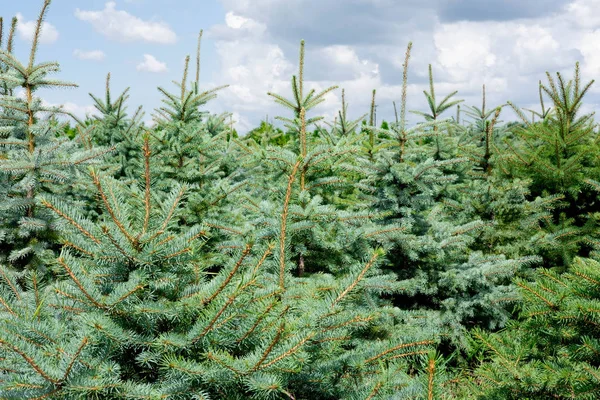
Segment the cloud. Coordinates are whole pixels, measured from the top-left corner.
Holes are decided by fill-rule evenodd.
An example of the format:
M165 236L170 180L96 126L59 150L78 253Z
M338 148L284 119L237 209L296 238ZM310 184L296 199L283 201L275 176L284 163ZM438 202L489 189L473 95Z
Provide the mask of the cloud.
M62 105L62 109L73 114L78 118L82 119L92 114L97 111L95 107L91 105L79 105L75 103L71 102L67 102Z
M225 24L213 26L209 31L208 34L212 37L222 41L223 40L248 39L249 36L256 37L262 36L266 31L266 25L258 22L250 18L244 17L233 12L227 12L225 16Z
M17 26L17 31L22 39L30 41L33 39L34 32L36 27L37 21L34 20L26 21L21 13L17 13L16 16L18 21ZM47 22L43 22L41 32L40 39L40 43L47 44L53 43L59 38L59 34L56 28L51 24Z
M475 76L481 76L494 68L497 63L497 57L492 51L492 40L491 35L486 34L485 28L478 23L460 22L458 23L441 25L433 34L435 46L437 51L437 61L453 81L465 81L469 78Z
M431 27L436 21L434 2L418 0L346 0L327 0L311 1L309 7L306 0L220 0L226 10L255 21L268 27L269 34L283 42L295 46L301 38L313 45L351 45L355 46L379 43L393 43L397 37L407 35L413 32ZM398 23L400 18L403 23Z
M600 28L600 16L597 11L600 6L600 0L575 0L566 6L565 8L568 18L577 26L585 28L594 29Z
M327 80L335 77L341 81L356 79L364 75L376 76L379 75L379 65L372 60L360 58L354 46L344 45L333 45L320 48L313 51L314 57L320 62L325 64L328 69L316 68L317 74L311 75L313 79L322 79ZM318 71L326 73L319 76Z
M145 21L126 12L121 10L116 10L116 4L113 0L105 4L104 10L100 11L87 11L76 9L75 16L82 21L89 22L96 31L112 40L124 42L143 41L152 43L167 44L175 43L177 39L176 35L166 23L162 22Z
M234 121L236 129L242 133L247 132L267 114L272 117L276 115L289 116L289 112L274 102L267 92L273 92L291 98L290 78L293 74L297 74L298 50L297 45L288 57L279 45L272 43L273 39L266 31L265 26L248 17L243 17L233 13L227 13L224 24L210 29L209 34L216 39L215 44L221 67L220 80L218 84L225 83L231 85L220 93L215 103L229 110L236 110ZM334 45L318 48L306 47L307 66L305 70L305 92L314 89L318 92L338 83L345 88L348 95L361 95L370 91L381 84L378 64L360 57L352 46L342 45ZM341 105L340 91L326 95L324 102L317 109L311 112L311 116L322 115L332 119ZM343 80L335 82L331 80L332 75Z
M149 54L144 54L144 61L137 65L136 69L139 71L145 71L155 73L159 73L166 72L168 69L166 63L162 62L158 60L153 56Z
M286 84L293 70L292 65L285 57L283 51L279 46L268 43L269 39L263 37L266 27L247 17L241 17L234 13L227 13L225 17L225 24L216 26L209 30L208 34L216 40L215 46L222 68L218 84L225 83L231 85L226 89L220 92L218 99L228 105L229 109L246 112L244 116L237 114L235 119L241 124L248 123L245 117L249 113L257 114L272 104L266 93L270 91L276 91Z
M441 20L445 22L468 21L506 21L527 18L539 18L561 10L570 0L545 0L542 7L538 2L518 0L451 0L449 1L438 1L439 5L439 16Z
M407 42L412 41L413 47L409 68L408 110L421 110L428 107L422 91L428 89L428 64L432 64L436 93L440 99L458 89L457 99L465 99L465 105L481 105L482 84L486 85L488 106L502 105L509 99L520 106L538 108L538 81L546 82L546 72L560 72L571 79L576 60L581 62L582 83L600 74L600 15L595 12L600 6L600 0L546 0L544 6L519 0L434 0L427 2L420 0L319 0L308 7L306 0L220 0L226 13L223 23L208 30L215 44L221 67L219 84L231 84L214 102L225 110L239 111L238 122L256 124L266 115L290 115L265 94L269 91L291 97L289 79L297 72L298 44L301 38L306 39L305 87L325 88L334 84L346 89L346 98L349 103L349 115L358 117L369 110L372 89L377 89L378 119L393 119L392 101L400 102L402 69ZM333 115L340 106L340 91L331 94L312 115ZM594 105L600 103L600 85L595 85L584 101ZM509 109L501 115L503 120L512 120Z
M81 60L85 60L100 61L104 60L105 56L104 52L100 50L84 51L79 49L75 49L73 53L73 55L77 58Z

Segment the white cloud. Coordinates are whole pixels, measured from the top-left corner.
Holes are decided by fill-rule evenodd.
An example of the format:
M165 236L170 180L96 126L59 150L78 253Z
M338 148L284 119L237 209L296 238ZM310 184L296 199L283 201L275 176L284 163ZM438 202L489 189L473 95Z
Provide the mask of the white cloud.
M62 109L73 114L79 118L84 118L88 115L92 114L97 111L95 107L91 105L86 105L82 106L72 102L67 102L62 105Z
M79 59L84 60L100 61L104 60L105 56L104 52L100 50L84 51L79 49L75 49L73 53L74 56Z
M226 11L222 24L211 28L209 32L214 40L221 67L217 84L232 84L220 93L214 105L225 110L237 110L238 130L250 122L255 126L265 115L289 115L286 110L275 104L266 92L271 91L290 98L290 76L297 73L297 43L301 37L307 40L305 87L322 89L334 83L345 89L351 118L368 112L372 89L377 89L377 121L393 119L392 101L399 102L401 94L402 67L406 45L410 40L414 43L409 68L408 110L423 110L427 105L422 92L428 89L428 64L432 64L436 91L438 98L458 89L457 99L465 99L465 105L481 105L482 84L486 85L488 107L500 105L510 100L520 106L538 109L538 80L546 81L545 72L559 71L570 80L576 60L581 62L582 83L600 74L600 14L594 11L600 8L600 0L548 0L544 7L536 8L521 0L507 0L511 9L504 13L491 12L489 6L472 9L480 0L453 2L451 11L444 5L448 0L421 1L359 0L346 3L338 0L320 0L308 9L305 0L220 0ZM340 91L329 95L313 114L329 116L340 107ZM600 103L600 84L595 84L584 101L595 106ZM398 12L409 13L412 17L400 24L394 22ZM510 110L501 115L504 121L511 119ZM333 22L329 16L334 14L338 16Z
M162 62L158 60L153 56L149 54L144 54L144 61L137 65L137 71L144 71L156 73L166 72L168 69L166 63Z
M225 24L213 26L208 33L209 35L218 40L247 40L253 37L258 38L264 35L267 29L266 25L258 22L253 19L242 16L233 12L228 12L225 16Z
M345 45L335 45L323 47L319 52L318 50L319 58L327 63L336 70L332 72L332 76L337 76L343 79L341 69L345 72L350 72L354 78L364 75L368 75L377 76L379 73L379 65L371 60L365 59L361 59L353 46Z
M266 34L266 27L251 18L227 12L225 19L225 24L211 29L210 33L217 39L215 43L221 66L220 83L230 84L228 88L219 93L216 103L220 105L226 104L226 110L235 110L235 128L241 133L245 133L267 114L271 116L279 115L290 116L288 111L273 101L267 92L272 92L291 98L290 76L297 74L298 53L296 49L287 57L280 46L272 43L272 39ZM336 45L313 49L308 44L306 50L305 94L312 89L318 92L336 84L345 89L348 97L362 96L381 84L378 64L370 60L359 57L354 47L345 45ZM321 115L332 120L341 106L340 91L326 94L324 102L311 112L311 116ZM333 75L344 80L334 82L329 79Z
M266 26L252 19L241 16L236 14L232 12L228 12L225 17L225 22L227 26L232 29L258 32L262 32L266 30Z
M62 110L72 114L78 118L83 119L97 111L95 107L91 105L80 105L72 102L58 103L52 103L42 99L42 104L44 107L51 108L57 107L62 109ZM70 119L69 117L63 114L58 114L59 119Z
M163 44L170 44L176 42L177 37L174 31L164 22L145 21L122 10L116 10L116 4L113 0L105 4L104 10L100 11L88 11L76 9L75 16L79 19L90 23L96 31L110 39L124 42L141 41Z
M222 67L221 82L231 85L219 93L218 100L227 104L227 109L245 113L242 115L236 115L236 129L243 130L242 125L248 125L247 116L259 114L261 118L272 106L272 101L266 93L272 91L279 93L285 87L289 86L289 79L293 70L292 65L285 57L282 50L278 46L254 40L247 40L241 41L236 40L232 41L217 41L216 46Z
M26 21L21 13L17 13L16 16L18 21L17 26L17 31L21 37L25 40L32 41L37 22L34 20ZM47 44L55 42L58 38L59 34L56 28L51 24L47 22L43 22L41 32L40 39L40 43Z
M487 29L484 24L471 22L459 22L451 24L442 24L433 35L435 45L438 55L437 59L440 65L449 75L452 80L457 81L465 81L475 76L485 74L485 72L495 66L497 62L497 57L492 51L492 36L491 29Z
M568 18L576 25L585 28L596 29L600 27L600 16L597 11L600 6L600 0L576 0L566 6L565 10Z
M538 25L520 24L514 30L515 36L513 53L518 61L521 73L526 73L539 71L551 67L556 64L556 60L560 60L568 57L563 57L562 50L559 43L553 36L552 32L547 28Z
M582 73L588 77L598 76L600 72L600 30L596 30L592 32L588 32L582 36L577 45L583 56L585 61L582 66Z

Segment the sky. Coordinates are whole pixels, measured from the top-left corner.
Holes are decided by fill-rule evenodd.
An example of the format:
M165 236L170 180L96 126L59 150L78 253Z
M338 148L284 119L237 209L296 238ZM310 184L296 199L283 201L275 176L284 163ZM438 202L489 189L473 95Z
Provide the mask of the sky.
M436 95L439 99L456 90L467 106L481 106L482 85L486 85L488 107L500 105L509 100L521 107L539 109L538 81L547 82L546 71L572 77L576 61L580 62L582 81L586 83L600 75L600 0L201 0L53 0L42 33L37 61L58 61L61 65L60 79L78 84L79 88L42 92L38 94L51 104L63 104L66 109L82 117L95 111L88 93L103 96L107 72L111 74L111 86L115 94L130 86L129 111L143 105L146 114L143 120L149 122L154 109L162 105L158 86L176 92L173 80L180 81L186 54L194 59L198 32L203 29L200 86L205 89L228 84L206 108L213 113L232 112L236 129L243 134L258 125L262 119L289 115L289 111L276 104L267 92L291 96L290 79L297 71L300 39L306 40L305 87L321 90L333 85L345 89L350 117L358 118L369 111L372 90L377 89L377 120L393 120L393 102L401 99L402 66L408 41L413 43L408 80L408 110L426 110L426 102L422 91L428 89L428 64L432 65ZM42 0L4 1L0 12L7 26L11 16L17 16L19 23L15 53L22 59L26 57ZM341 106L341 90L335 90L311 113L332 120ZM600 102L600 82L594 85L585 100L584 112L594 111ZM501 120L515 120L515 114L505 108ZM417 122L420 117L413 115L408 122Z

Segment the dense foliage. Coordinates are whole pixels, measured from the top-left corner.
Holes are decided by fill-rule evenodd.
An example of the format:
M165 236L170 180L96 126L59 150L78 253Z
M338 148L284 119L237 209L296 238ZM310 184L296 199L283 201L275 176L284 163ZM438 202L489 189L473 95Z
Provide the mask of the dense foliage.
M355 119L348 116L345 92L341 90L342 108L333 122L314 114L333 86L319 93L305 90L304 45L301 41L298 74L291 79L292 98L267 93L288 111L278 128L267 119L246 135L238 136L229 123L230 114L214 115L204 109L222 88L200 89L200 32L195 79L190 79L188 56L175 93L159 87L164 105L153 113L153 127L142 124L142 107L128 114L128 88L115 98L107 76L105 94L92 97L98 113L82 121L37 97L41 90L75 85L54 80L59 64L36 61L39 34L50 0L45 0L36 26L29 59L23 64L12 53L17 20L13 20L0 53L0 398L7 399L592 399L600 397L600 278L599 133L592 116L580 113L583 98L593 83L581 85L578 64L572 80L549 74L539 90L541 111L523 110L512 102L487 110L484 85L481 106L466 106L451 93L439 100L430 66L427 111L411 111L425 120L413 126L406 125L408 68L412 45L408 45L403 66L403 87L393 121L375 122L376 91L372 93L372 110ZM499 119L506 106L515 111L521 121L505 123ZM5 35L0 20L0 47Z

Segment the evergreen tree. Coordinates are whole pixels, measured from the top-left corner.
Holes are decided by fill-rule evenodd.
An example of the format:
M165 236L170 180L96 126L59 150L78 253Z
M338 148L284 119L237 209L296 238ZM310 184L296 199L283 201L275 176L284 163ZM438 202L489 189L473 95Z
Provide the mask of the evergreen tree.
M600 263L592 259L576 258L568 272L562 275L552 270L541 269L536 272L536 278L533 282L516 280L523 298L520 320L512 323L500 333L490 334L481 330L474 333L474 338L481 352L481 358L486 361L476 372L474 379L476 383L467 389L482 399L596 399L600 394L600 367L598 355L600 351L600 330L598 326L598 311L600 304Z
M540 97L543 120L531 123L520 109L510 103L523 122L524 126L515 130L519 140L506 143L511 151L504 157L510 179L523 178L531 180L531 196L559 196L563 198L562 205L554 208L542 244L544 248L540 254L544 257L546 266L568 265L574 256L586 256L593 249L598 237L597 214L599 210L596 192L590 182L599 172L598 151L598 135L592 114L580 115L583 98L595 81L591 81L582 87L580 82L579 65L576 63L574 80L566 81L559 72L555 81L548 72L548 86L541 85ZM554 108L546 110L544 106L541 91L551 98Z
M402 100L399 121L390 125L389 138L381 141L374 154L373 162L367 153L363 164L369 175L362 185L370 189L372 206L384 217L377 220L380 230L388 236L380 242L388 249L386 267L398 276L401 291L393 296L394 304L404 309L415 309L427 314L431 322L445 337L450 349L468 346L464 329L479 326L494 329L503 326L510 317L508 305L516 299L510 281L514 273L536 259L531 257L509 259L501 253L474 251L473 247L482 230L491 223L474 213L461 220L454 215L455 210L443 206L470 179L469 172L472 166L468 158L462 157L455 122L437 118L451 104L459 104L449 100L454 93L447 96L439 105L435 103L435 94L431 74L430 79L430 92L425 92L432 112L425 117L429 120L408 129L405 117L408 61L412 44L408 45L404 64Z
M286 199L289 246L295 260L293 269L299 277L308 272L312 273L326 271L333 272L345 265L350 265L362 257L369 248L364 238L365 230L359 225L369 217L369 213L354 202L354 183L357 169L353 165L353 160L360 149L357 143L362 139L350 128L357 123L346 124L344 119L339 120L345 127L343 131L339 125L333 127L331 132L321 128L310 131L311 124L319 121L323 117L308 117L307 113L324 100L324 96L336 88L331 87L319 92L312 90L305 94L304 85L304 42L301 42L299 72L292 80L293 99L289 100L277 94L269 93L278 103L293 111L293 118L276 117L284 122L290 139L283 147L267 145L255 151L255 167L249 175L253 182L254 190L248 192L246 199L250 210L256 217L251 229L258 229L265 238L275 236L281 221L275 210L280 207L282 199ZM345 102L339 116L345 117ZM287 187L286 192L280 189Z
M127 88L114 100L111 92L110 83L111 76L109 72L106 79L104 100L90 93L90 96L94 102L94 106L100 114L92 117L91 142L97 146L113 146L117 149L107 161L114 170L114 176L118 178L131 178L139 166L134 164L140 157L141 134L143 127L141 120L144 115L140 106L131 117L128 116L126 103L129 97L129 88Z
M14 57L14 39L18 21L13 17L7 37L0 17L0 399L425 399L600 399L600 337L598 311L600 273L599 142L593 114L581 115L582 101L593 82L581 86L577 63L573 81L558 74L539 86L541 110L521 109L510 103L487 109L484 85L481 106L464 107L454 91L438 101L430 64L426 111L411 111L425 119L410 128L406 121L410 42L404 60L400 109L392 122L378 118L377 90L370 92L370 111L356 119L349 115L345 90L341 90L341 109L331 122L311 114L337 87L308 90L304 75L304 40L300 46L299 73L292 77L291 97L267 93L292 113L279 128L267 119L243 138L238 136L231 113L211 114L206 107L222 87L200 88L201 30L198 38L195 77L190 79L190 56L173 93L159 86L163 105L154 111L152 126L142 124L142 107L128 114L129 87L115 97L107 75L105 94L92 97L98 114L82 121L38 97L40 90L76 86L53 78L60 65L36 62L40 33L51 0L44 0L26 64ZM507 105L516 112L521 121L505 123L499 118ZM456 105L456 115L444 118Z
M176 224L188 189L183 185L175 186L166 200L155 194L151 184L152 153L147 135L143 146L145 177L139 185L127 186L92 169L90 173L103 214L98 222L91 221L55 196L45 195L40 204L58 217L65 226L64 247L55 264L63 278L46 286L30 280L31 289L23 292L11 272L2 267L1 307L0 355L5 362L0 370L0 394L7 399L42 397L61 398L306 398L335 399L398 395L418 398L434 392L444 372L429 368L415 374L419 355L430 359L428 347L436 340L415 323L399 329L398 323L411 317L389 307L373 308L381 288L393 284L377 272L379 250L349 268L349 273L339 280L327 274L307 281L291 277L285 267L290 261L283 224L279 243L249 239L242 249L220 254L221 270L213 277L201 255L207 232L199 225L179 234Z
M46 106L36 94L40 89L72 87L76 85L52 79L51 75L60 70L57 62L36 62L36 56L42 24L50 1L46 0L36 23L29 58L26 63L21 63L12 53L12 39L17 22L13 19L8 48L0 50L0 61L3 66L0 81L3 91L0 97L0 118L3 122L0 132L0 203L0 264L8 263L18 270L39 271L45 273L47 260L53 258L58 231L51 214L37 203L39 196L45 193L67 193L69 185L77 179L77 170L84 165L96 162L107 149L86 150L78 140L70 140L64 133L64 125L57 122L55 115L66 114L60 107Z
M261 122L258 128L251 129L245 137L246 141L253 141L262 147L266 147L267 145L284 146L290 139L290 134L283 131L283 129L276 127L266 119Z
M152 132L158 158L157 168L158 176L162 190L169 191L173 184L184 183L193 186L187 206L187 212L180 224L190 226L216 218L220 221L214 225L221 226L227 216L210 214L214 210L223 210L212 206L219 204L224 207L230 195L244 186L243 177L239 167L249 155L239 149L246 149L245 145L240 142L226 123L229 114L211 115L202 109L208 101L215 98L217 92L227 86L217 87L203 92L199 90L200 56L198 52L196 70L196 80L188 88L188 71L190 57L186 57L182 80L178 85L179 93L173 94L160 87L158 89L163 96L164 106L157 109L154 118L157 126ZM200 50L200 33L198 51ZM240 220L232 215L232 219Z
M452 154L444 154L444 144L446 135L437 135L439 127L437 123L442 113L450 108L463 102L465 100L451 100L452 97L456 95L458 91L452 92L443 98L438 105L436 103L436 99L433 78L432 67L430 63L429 68L429 92L423 91L427 101L429 109L429 113L418 111L410 111L410 112L424 117L425 121L434 123L429 127L425 128L425 130L432 130L432 136L428 139L432 141L434 145L434 152L433 156L434 160L446 159L453 156Z
M514 259L524 255L535 256L542 248L546 233L543 229L554 208L558 206L561 199L559 195L532 198L529 179L506 179L506 170L502 159L509 150L505 141L514 140L511 130L511 124L504 124L499 119L502 107L486 110L485 85L483 85L482 107L467 107L462 113L472 119L465 125L454 126L453 133L459 136L458 151L471 161L472 169L467 170L458 184L454 186L452 191L447 193L442 202L446 211L456 223L465 223L478 219L487 223L479 232L478 237L468 248L488 254L503 254Z

